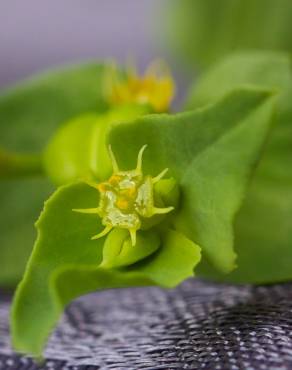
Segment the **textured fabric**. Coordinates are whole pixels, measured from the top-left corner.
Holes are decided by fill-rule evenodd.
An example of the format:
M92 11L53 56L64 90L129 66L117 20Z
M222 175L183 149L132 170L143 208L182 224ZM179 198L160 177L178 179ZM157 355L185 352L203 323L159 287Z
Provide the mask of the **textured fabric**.
M59 326L50 339L46 352L47 362L41 367L34 365L31 359L13 355L9 345L7 320L10 297L2 295L0 302L0 370L20 369L24 370L49 369L97 369L106 370L119 369L136 370L181 369L264 370L268 369L277 370L292 369L292 284L286 284L262 287L218 285L196 280L189 280L173 291L156 288L143 288L105 291L89 295L77 300L69 306Z

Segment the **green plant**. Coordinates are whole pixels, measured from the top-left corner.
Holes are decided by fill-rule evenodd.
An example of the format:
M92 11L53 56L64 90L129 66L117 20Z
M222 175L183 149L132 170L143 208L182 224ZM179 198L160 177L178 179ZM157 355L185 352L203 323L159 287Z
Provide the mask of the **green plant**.
M23 83L6 91L0 95L0 147L5 148L0 150L0 176L3 181L0 182L0 201L1 205L0 226L0 281L2 286L14 286L21 278L35 238L34 223L41 211L43 202L52 192L54 188L44 175L40 154L50 137L61 123L73 117L89 111L100 113L105 111L108 105L103 96L102 81L106 72L106 66L92 63L58 70L45 74ZM27 156L31 157L33 155L35 166L32 174L30 161L26 161ZM19 169L19 157L21 152L22 164ZM13 160L17 157L18 161Z
M197 67L202 68L214 64L217 60L234 51L251 50L272 51L270 50L292 52L292 2L288 0L222 0L218 1L210 0L170 0L167 4L166 11L168 20L165 24L165 40L177 59L183 60L191 68ZM165 8L163 13L165 17Z
M31 115L20 115L31 128L31 118L40 117L43 108L49 118L61 96L54 99L57 85L67 99L67 107L63 101L49 123L48 142L36 140L36 146L41 154L36 166L27 166L27 177L36 172L54 181L59 187L47 200L36 225L38 236L24 275L15 295L12 314L12 334L14 347L20 351L40 356L47 338L57 321L65 305L77 296L99 289L134 286L157 285L170 288L195 274L223 279L227 276L240 281L263 282L277 281L292 278L287 268L268 274L269 262L259 260L265 256L266 232L261 226L257 234L240 229L243 218L246 225L250 215L245 211L254 201L252 189L263 181L269 185L270 177L261 179L263 169L277 163L279 154L282 162L289 162L289 150L277 152L278 140L283 140L281 129L272 130L276 111L279 125L290 108L285 97L290 85L290 63L288 57L278 54L249 54L236 56L216 66L202 78L188 99L187 111L175 114L160 112L167 109L174 90L172 79L166 74L159 78L152 70L141 78L134 72L118 73L110 67L90 67L100 72L98 86L87 95L88 105L80 103L79 112L66 81L58 86L62 74L39 81L34 87L34 96L40 99L40 110L31 107ZM280 182L275 178L265 191L273 193L275 203L289 191L289 183ZM268 251L280 264L291 256L286 248L289 243L288 238L280 257L275 249ZM242 258L246 237L257 252L248 256L249 260ZM32 103L30 91L23 88L21 95L25 109ZM41 93L47 84L52 88L52 98L42 102ZM22 111L17 98L8 94L17 111ZM79 70L80 75L85 74L84 84L91 86L92 80L86 82L87 67ZM278 212L279 225L287 214ZM12 175L24 177L25 171L16 171ZM11 176L7 164L2 176ZM104 94L102 81L110 81ZM11 111L6 109L6 118L12 120ZM252 227L263 218L255 216ZM7 132L16 133L18 129L7 127ZM286 173L287 169L280 166L275 170ZM239 273L231 272L239 265ZM22 182L15 178L15 187ZM15 245L15 256L19 245ZM62 112L63 103L67 110Z

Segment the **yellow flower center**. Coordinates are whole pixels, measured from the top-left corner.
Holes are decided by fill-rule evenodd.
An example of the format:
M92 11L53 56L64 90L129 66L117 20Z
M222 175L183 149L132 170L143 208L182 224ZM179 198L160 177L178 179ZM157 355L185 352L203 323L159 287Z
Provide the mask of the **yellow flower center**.
M157 177L144 176L142 170L142 157L146 146L143 146L138 154L137 165L134 170L126 171L120 171L113 153L110 148L110 153L113 166L113 175L107 181L98 184L88 183L98 190L100 194L99 204L97 208L83 209L75 209L74 211L85 213L97 213L102 220L102 223L105 227L103 231L93 237L92 239L97 239L106 235L113 227L128 229L130 233L132 244L135 245L136 241L136 233L141 227L143 222L143 218L150 218L156 215L168 213L173 210L173 207L159 208L154 205L154 185L166 174L167 169L163 170Z
M108 93L110 102L115 105L124 104L135 104L150 105L155 112L163 112L168 110L175 93L175 84L171 75L167 69L162 63L157 61L151 64L143 76L139 76L134 68L128 68L125 79L119 76L116 70L117 69L111 70L110 79L111 79L108 83L109 92Z

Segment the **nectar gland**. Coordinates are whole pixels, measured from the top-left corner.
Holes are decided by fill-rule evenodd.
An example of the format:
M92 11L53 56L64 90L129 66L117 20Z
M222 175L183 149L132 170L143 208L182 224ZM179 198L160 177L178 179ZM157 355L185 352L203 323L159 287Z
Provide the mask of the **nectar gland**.
M143 153L146 148L145 144L140 150L138 155L136 168L134 170L124 171L120 170L110 146L109 151L113 168L113 174L106 182L98 183L88 182L88 184L98 190L100 194L99 204L97 208L81 209L74 209L73 211L90 214L95 214L99 215L105 228L99 233L91 238L94 240L102 237L107 234L114 228L120 228L129 230L131 240L133 247L136 243L136 234L137 230L141 229L143 222L143 218L150 218L156 215L166 214L174 209L174 207L159 208L154 205L154 185L167 173L168 169L163 170L160 174L155 177L148 176L144 176L142 170L142 161Z

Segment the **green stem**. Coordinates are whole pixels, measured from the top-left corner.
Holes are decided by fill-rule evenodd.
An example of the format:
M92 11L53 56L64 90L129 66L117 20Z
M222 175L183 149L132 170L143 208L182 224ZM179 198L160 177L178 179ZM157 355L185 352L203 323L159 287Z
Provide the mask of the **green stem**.
M44 173L43 169L42 158L40 155L30 154L24 154L9 152L0 149L0 178L25 177L40 175Z

